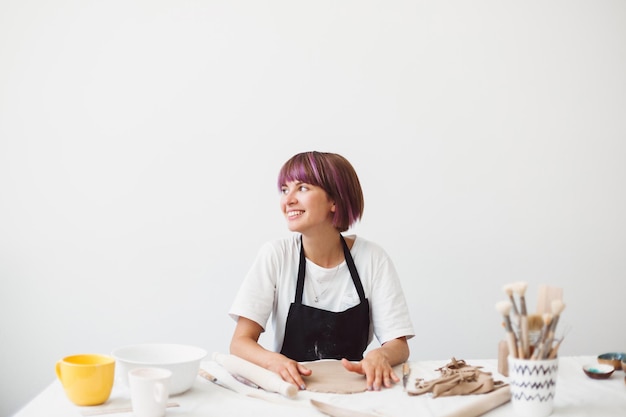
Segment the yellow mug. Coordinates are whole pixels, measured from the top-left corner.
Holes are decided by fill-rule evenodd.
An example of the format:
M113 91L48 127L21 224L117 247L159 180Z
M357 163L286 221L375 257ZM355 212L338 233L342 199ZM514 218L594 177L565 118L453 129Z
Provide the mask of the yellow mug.
M115 359L109 356L97 354L79 354L65 357L56 363L56 373L58 378L61 382L67 396L74 404L82 406L97 405L106 402L110 395L113 386L115 369Z

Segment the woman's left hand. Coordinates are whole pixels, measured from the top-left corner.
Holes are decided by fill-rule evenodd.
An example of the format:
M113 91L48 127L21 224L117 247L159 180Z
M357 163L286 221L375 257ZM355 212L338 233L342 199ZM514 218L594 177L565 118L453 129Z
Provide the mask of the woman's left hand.
M389 388L394 384L400 380L387 360L381 355L373 355L371 351L361 362L351 362L344 358L342 361L343 366L349 371L358 373L366 376L367 389L370 391L379 391L382 387Z
M360 362L351 362L346 359L342 359L343 366L349 371L358 373L366 376L367 389L371 391L378 391L383 387L387 388L391 387L400 380L394 371L392 367L407 360L408 354L408 346L405 338L399 338L388 342L379 348L372 350Z

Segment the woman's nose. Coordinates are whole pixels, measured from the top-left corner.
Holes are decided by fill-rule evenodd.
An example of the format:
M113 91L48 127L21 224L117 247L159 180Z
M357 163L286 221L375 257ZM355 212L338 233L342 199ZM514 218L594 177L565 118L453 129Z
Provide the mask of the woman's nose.
M288 205L295 203L297 200L293 191L289 191L284 194L283 195L283 202Z

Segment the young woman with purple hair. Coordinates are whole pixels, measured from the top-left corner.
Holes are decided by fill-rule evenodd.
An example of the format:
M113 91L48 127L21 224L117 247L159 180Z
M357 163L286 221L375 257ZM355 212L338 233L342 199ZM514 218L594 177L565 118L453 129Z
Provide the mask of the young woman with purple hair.
M365 375L368 389L379 390L400 381L392 367L407 360L409 356L408 338L415 336L405 299L393 262L381 247L356 235L342 235L363 215L364 197L358 177L350 162L337 153L305 152L291 157L282 167L279 173L280 207L293 236L269 242L262 246L237 295L229 313L237 322L230 346L231 353L279 374L286 381L306 390L303 377L312 373L302 362L324 359L341 359L345 369ZM270 351L259 344L258 340L271 316L274 333L274 348ZM375 335L380 345L366 352Z

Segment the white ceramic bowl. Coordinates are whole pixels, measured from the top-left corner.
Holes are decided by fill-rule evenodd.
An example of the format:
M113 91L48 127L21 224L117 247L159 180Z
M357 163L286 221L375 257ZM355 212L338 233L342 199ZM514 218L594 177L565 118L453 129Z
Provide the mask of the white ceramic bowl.
M207 352L199 347L177 344L135 344L114 349L112 355L116 360L116 376L128 387L128 373L131 369L143 367L154 367L167 369L172 372L170 383L170 395L180 394L190 389L198 373L201 360L207 356Z

